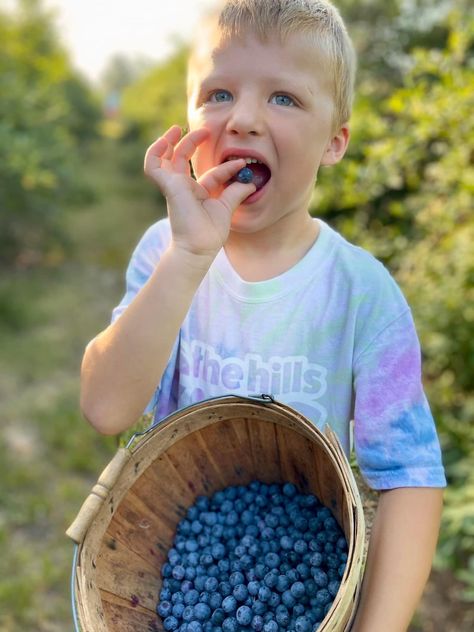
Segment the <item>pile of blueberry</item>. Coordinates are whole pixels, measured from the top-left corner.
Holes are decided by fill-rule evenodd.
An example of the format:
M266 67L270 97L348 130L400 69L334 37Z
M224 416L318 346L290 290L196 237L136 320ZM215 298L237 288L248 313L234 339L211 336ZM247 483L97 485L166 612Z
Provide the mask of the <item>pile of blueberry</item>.
M174 543L162 568L163 581L157 609L166 631L191 632L315 632L328 611L338 590L347 560L347 542L338 524L328 508L324 507L314 495L299 493L292 483L268 485L254 480L247 486L231 486L217 492L211 497L199 496L178 526Z

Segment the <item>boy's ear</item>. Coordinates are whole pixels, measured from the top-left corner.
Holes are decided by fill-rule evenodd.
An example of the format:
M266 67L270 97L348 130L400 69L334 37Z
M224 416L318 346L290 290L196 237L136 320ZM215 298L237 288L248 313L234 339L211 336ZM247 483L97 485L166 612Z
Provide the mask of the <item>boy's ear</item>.
M331 139L327 146L321 162L321 166L328 166L336 164L342 159L348 147L350 136L349 124L344 124L336 134Z

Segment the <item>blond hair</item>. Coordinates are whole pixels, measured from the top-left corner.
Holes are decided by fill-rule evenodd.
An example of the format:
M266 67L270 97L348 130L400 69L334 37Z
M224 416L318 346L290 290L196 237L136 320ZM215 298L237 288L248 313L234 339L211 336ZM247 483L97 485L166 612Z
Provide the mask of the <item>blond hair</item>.
M221 0L213 11L206 19L208 27L211 21L224 39L239 36L249 31L264 42L270 36L276 33L283 41L287 36L297 33L306 34L327 55L328 70L332 77L334 102L335 106L333 121L333 130L339 130L341 126L349 120L352 108L356 63L356 56L352 43L340 14L336 7L327 0ZM198 30L198 37L191 51L190 66L199 46L199 37L205 36L203 32Z

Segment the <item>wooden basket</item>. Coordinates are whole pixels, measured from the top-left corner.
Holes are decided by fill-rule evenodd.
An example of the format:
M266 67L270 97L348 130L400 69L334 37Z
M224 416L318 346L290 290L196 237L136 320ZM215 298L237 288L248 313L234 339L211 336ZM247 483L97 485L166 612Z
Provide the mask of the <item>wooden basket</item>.
M328 613L319 628L319 632L342 632L348 629L358 596L365 551L365 528L362 504L350 467L335 435L327 426L323 434L308 420L293 409L264 396L260 399L225 397L208 400L174 414L118 452L102 474L67 533L77 544L73 573L73 606L76 629L85 632L150 632L164 630L155 610L161 582L160 570L173 539L177 524L198 495L208 495L229 485L245 485L255 479L268 483L291 481L304 493L313 493L332 511L348 540L348 560L340 588Z

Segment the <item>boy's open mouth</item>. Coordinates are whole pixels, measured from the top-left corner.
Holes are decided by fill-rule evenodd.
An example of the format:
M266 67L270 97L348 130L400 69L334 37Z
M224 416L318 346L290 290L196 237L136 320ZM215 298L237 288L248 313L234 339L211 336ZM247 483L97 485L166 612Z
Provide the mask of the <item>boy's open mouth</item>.
M250 169L253 175L252 180L258 191L268 182L271 177L271 172L268 166L261 161L253 157L233 156L228 156L225 161L244 158L246 161L246 168ZM231 180L231 182L238 181L237 173Z

